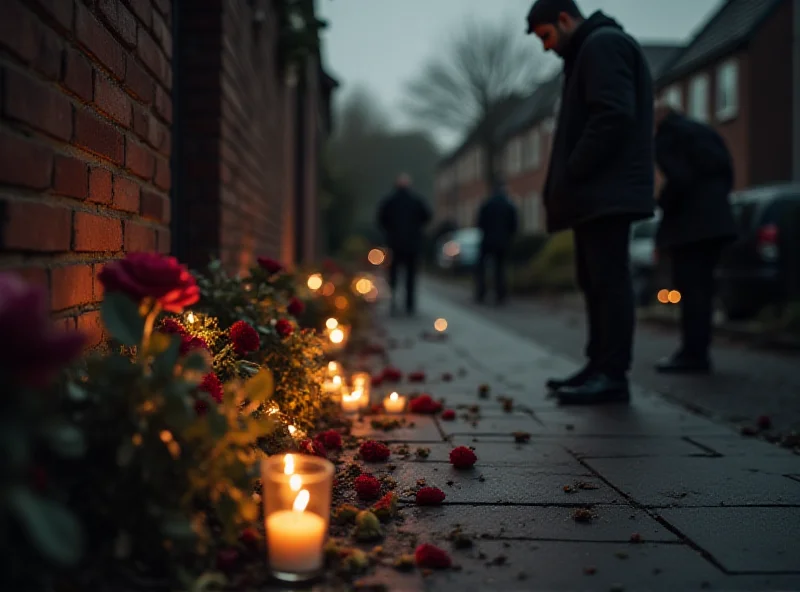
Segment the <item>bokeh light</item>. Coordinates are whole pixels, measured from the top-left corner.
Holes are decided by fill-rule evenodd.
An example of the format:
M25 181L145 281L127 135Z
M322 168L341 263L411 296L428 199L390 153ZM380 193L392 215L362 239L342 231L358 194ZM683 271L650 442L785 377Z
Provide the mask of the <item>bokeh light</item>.
M673 304L675 304L679 303L681 299L681 295L679 291L675 290L671 290L668 294L668 301Z
M326 322L326 327L330 330L332 330L338 327L338 320L334 318L328 318Z
M447 329L448 325L446 319L442 318L438 318L434 323L434 327L436 331L443 332Z
M669 295L670 291L666 289L663 289L658 292L657 297L658 301L663 304L665 304L669 303Z
M334 306L339 310L346 310L349 306L349 302L345 296L340 296L335 297L337 298L334 301Z
M331 342L335 344L339 344L343 342L344 338L344 333L341 329L337 328L330 332L329 338Z
M368 261L372 264L376 266L380 266L384 262L386 257L384 252L382 249L374 248L368 253Z
M307 287L313 291L319 290L323 283L322 275L318 274L313 274L308 278Z
M356 281L355 286L355 291L362 296L367 294L371 292L374 286L373 282L367 278L361 278Z
M325 283L322 289L322 294L325 296L329 296L333 295L335 291L335 287L334 283L330 282L326 282L328 283Z

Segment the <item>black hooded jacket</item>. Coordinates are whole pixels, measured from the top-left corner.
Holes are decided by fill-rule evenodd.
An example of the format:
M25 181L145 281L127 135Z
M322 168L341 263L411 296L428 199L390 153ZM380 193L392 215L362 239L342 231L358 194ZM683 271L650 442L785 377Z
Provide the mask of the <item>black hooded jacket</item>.
M654 212L653 117L653 86L649 66L638 43L613 20L597 11L579 26L569 43L564 56L564 79L561 104L544 195L549 231L554 232L605 216L624 215L634 220L650 217Z
M409 189L401 187L396 189L381 201L378 212L378 225L383 232L388 248L397 253L407 255L415 254L419 252L422 246L423 230L431 219L432 215L430 208L421 198Z
M508 248L518 229L518 220L517 209L503 190L498 190L482 204L478 214L477 225L482 232L482 248L485 252L502 251Z

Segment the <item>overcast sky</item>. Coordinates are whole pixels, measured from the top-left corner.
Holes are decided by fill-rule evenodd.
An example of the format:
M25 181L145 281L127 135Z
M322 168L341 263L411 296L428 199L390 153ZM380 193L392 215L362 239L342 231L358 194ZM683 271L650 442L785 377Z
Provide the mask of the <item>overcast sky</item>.
M396 119L396 124L401 127L411 124L398 109L405 85L467 17L518 22L519 32L525 29L524 19L532 0L316 0L322 17L329 21L330 27L324 32L324 50L326 66L341 82L340 97L355 86L363 85L369 88ZM578 0L579 5L586 14L600 9L616 19L639 40L686 40L724 0ZM539 43L534 37L530 43Z

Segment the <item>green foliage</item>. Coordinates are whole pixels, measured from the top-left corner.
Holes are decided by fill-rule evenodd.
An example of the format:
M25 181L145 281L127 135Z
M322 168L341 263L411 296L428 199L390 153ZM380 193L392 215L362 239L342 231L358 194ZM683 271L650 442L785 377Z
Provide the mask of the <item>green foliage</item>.
M523 234L515 237L510 248L509 257L511 264L527 264L539 254L548 241L548 236L544 234Z
M573 290L575 286L574 247L572 232L564 232L551 236L530 263L515 270L512 282L514 289L520 291L536 291L559 292Z

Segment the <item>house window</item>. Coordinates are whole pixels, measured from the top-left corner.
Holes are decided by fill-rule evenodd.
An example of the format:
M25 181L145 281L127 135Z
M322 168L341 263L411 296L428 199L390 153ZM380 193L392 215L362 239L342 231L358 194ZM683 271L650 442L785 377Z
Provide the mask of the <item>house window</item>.
M709 120L709 100L708 96L709 86L709 80L707 74L701 74L696 76L691 80L689 88L689 107L688 116L704 123Z
M524 167L527 169L536 170L540 163L540 133L538 129L535 129L530 131L526 138L524 146L523 155Z
M683 111L683 100L681 88L677 85L672 85L666 89L662 95L662 101L674 109L679 111Z
M716 75L716 116L717 120L722 121L730 120L736 116L738 112L738 61L735 59L730 59L719 66Z
M519 172L521 168L521 143L519 138L514 138L508 145L506 157L506 171L510 176Z

